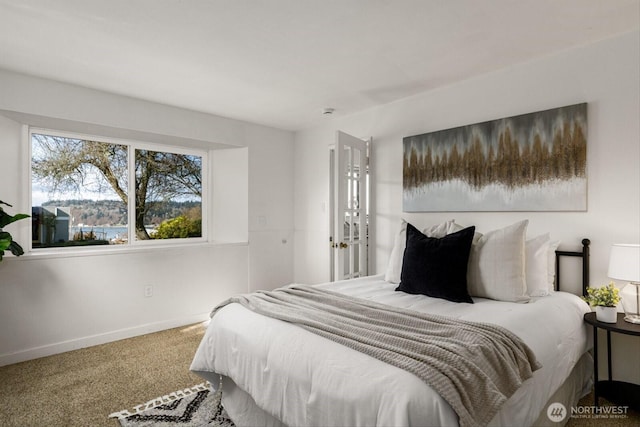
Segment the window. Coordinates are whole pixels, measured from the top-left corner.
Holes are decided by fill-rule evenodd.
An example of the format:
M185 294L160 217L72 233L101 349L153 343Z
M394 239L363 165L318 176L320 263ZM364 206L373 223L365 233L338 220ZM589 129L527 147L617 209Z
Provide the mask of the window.
M203 239L203 181L206 153L154 146L153 150L143 143L111 141L106 138L83 137L33 129L30 134L31 144L32 223L32 245L34 249L43 248L109 245L147 244L168 239Z

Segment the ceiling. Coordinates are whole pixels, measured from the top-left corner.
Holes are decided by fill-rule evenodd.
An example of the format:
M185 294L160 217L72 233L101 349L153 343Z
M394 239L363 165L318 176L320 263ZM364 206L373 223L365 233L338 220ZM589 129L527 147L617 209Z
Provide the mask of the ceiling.
M175 106L290 130L305 129L326 120L321 111L326 107L335 108L334 116L349 114L543 56L640 28L640 0L289 0L0 0L0 68Z

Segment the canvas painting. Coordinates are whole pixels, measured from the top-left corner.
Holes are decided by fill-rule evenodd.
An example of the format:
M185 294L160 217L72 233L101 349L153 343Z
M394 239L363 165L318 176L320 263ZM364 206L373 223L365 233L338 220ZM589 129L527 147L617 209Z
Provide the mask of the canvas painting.
M403 138L403 211L408 212L463 211L587 211L587 103L574 105L423 134Z

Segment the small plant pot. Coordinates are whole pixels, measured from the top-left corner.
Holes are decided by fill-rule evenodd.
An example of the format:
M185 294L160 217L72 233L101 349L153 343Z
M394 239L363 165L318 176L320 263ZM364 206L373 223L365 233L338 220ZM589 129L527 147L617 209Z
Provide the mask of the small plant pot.
M616 307L595 306L596 316L598 321L606 323L617 323L617 311Z

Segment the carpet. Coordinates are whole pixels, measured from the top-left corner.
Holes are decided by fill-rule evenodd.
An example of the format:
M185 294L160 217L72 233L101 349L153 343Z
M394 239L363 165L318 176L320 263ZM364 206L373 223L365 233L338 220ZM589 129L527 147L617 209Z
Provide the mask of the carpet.
M203 383L195 386L153 399L143 404L134 407L132 411L124 410L110 414L108 418L117 418L122 427L168 427L172 426L195 427L209 426L214 427L235 427L221 403L221 391L214 392L209 383Z

